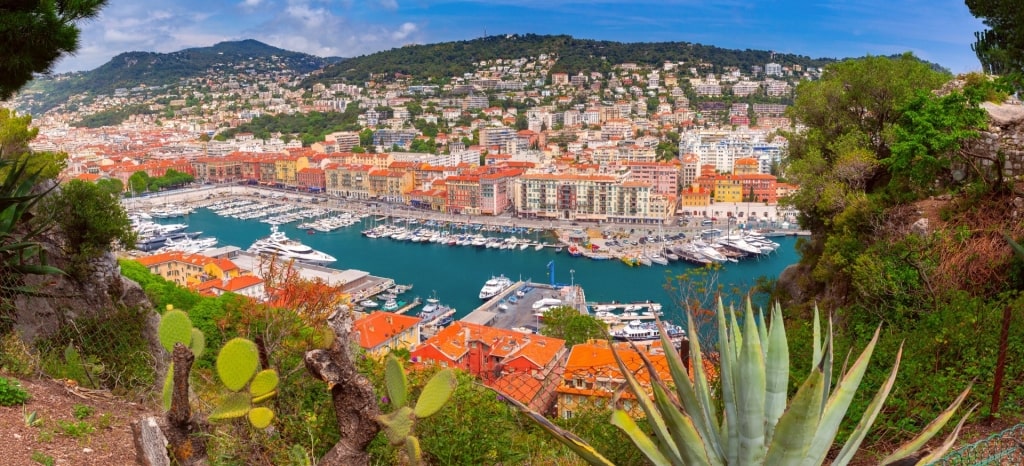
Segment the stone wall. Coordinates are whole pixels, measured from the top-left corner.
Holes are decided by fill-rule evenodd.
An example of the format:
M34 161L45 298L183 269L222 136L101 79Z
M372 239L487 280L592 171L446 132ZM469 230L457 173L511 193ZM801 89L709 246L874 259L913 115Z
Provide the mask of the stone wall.
M979 166L989 175L993 174L1000 153L1005 157L1002 168L1004 177L1009 178L1024 176L1024 107L1017 101L1011 103L997 104L986 102L981 105L989 114L989 127L987 131L982 131L978 139L970 142L965 147L965 153L975 157Z

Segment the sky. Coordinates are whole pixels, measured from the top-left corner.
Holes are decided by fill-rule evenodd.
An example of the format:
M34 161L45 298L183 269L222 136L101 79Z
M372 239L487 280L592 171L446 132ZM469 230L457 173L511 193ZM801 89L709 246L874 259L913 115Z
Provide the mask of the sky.
M768 50L820 58L843 58L911 52L923 59L940 64L955 73L980 70L980 65L970 46L975 31L984 30L982 22L971 15L963 1L943 0L589 0L178 0L110 0L99 17L81 23L81 46L77 54L63 58L54 68L55 72L92 70L124 51L171 52L187 48L210 46L221 41L253 39L281 48L321 56L355 57L406 45L477 39L485 35L518 33L567 34L578 38L633 42L683 41L726 48Z

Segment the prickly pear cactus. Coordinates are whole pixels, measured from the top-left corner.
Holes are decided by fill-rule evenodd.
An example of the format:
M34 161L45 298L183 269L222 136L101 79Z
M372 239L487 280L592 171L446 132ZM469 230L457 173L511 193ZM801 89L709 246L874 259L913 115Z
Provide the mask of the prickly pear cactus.
M190 349L195 357L201 357L205 349L205 335L199 330L193 327L190 318L186 312L174 309L173 305L167 304L166 311L162 316L158 328L158 337L162 346L169 352L173 352L175 343L181 343ZM162 393L162 403L165 410L170 410L173 385L173 364L170 364L166 375Z
M243 338L234 338L226 343L219 352L216 362L216 371L221 381L231 392L223 398L220 403L209 416L210 421L229 420L246 416L255 428L266 428L274 418L274 413L269 407L253 406L275 396L279 380L277 372L271 368L257 372L260 365L257 345L250 340Z
M391 443L396 446L404 446L409 460L413 464L419 464L421 457L421 452L418 439L413 433L416 420L431 416L440 410L453 394L457 386L457 380L452 369L445 369L437 373L428 381L414 407L407 406L408 396L408 384L405 372L399 360L393 355L389 355L385 363L385 380L392 405L396 408L393 412L381 415L377 418Z

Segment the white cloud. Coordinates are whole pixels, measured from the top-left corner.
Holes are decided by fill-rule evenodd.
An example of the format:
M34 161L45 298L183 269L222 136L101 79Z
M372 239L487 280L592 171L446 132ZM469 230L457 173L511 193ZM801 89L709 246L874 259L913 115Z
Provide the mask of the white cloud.
M398 5L397 0L380 0L379 2L382 7L386 9L391 10L393 11L398 9Z
M404 40L414 33L417 32L418 28L416 24L409 22L405 22L400 26L398 30L392 32L391 37L395 40Z

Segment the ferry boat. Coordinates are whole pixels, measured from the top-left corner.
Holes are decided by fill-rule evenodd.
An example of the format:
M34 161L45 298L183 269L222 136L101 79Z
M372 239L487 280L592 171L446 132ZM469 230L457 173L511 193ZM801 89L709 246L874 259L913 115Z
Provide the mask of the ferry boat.
M644 322L638 319L629 321L627 325L611 332L612 337L617 340L630 341L654 341L660 339L660 334L656 322ZM663 321L662 322L668 337L673 340L685 337L687 333L679 326Z
M248 249L249 252L262 255L274 255L286 259L293 259L302 262L321 265L337 261L333 256L313 249L295 240L289 239L283 232L279 231L276 225L272 225L270 236L258 240L251 245Z
M512 286L513 284L512 280L502 274L496 277L494 276L490 279L486 281L479 294L479 298L482 300L487 300L499 294L503 291Z

